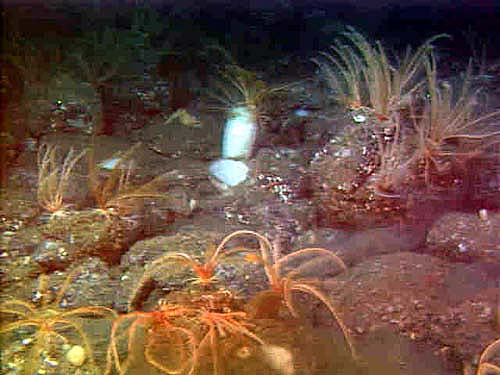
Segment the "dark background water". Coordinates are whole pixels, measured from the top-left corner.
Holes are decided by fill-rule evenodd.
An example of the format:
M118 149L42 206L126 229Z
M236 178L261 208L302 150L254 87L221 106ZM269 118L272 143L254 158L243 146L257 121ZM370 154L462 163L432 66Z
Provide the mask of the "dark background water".
M213 38L229 49L241 63L256 63L266 58L278 58L286 53L309 56L315 51L327 48L344 25L352 25L373 38L383 40L386 45L400 49L408 44L417 45L427 38L438 33L449 33L453 39L446 41L442 53L451 53L456 57L465 57L472 54L471 48L481 49L484 42L488 58L494 59L499 56L498 17L500 13L500 3L492 0L482 1L386 1L382 0L362 1L205 1L141 1L117 0L109 1L4 1L4 13L4 29L16 25L28 36L70 36L105 25L119 27L129 23L133 6L148 5L159 11L161 23L168 26L157 39L159 44L161 39L177 34L177 43L196 46L200 38ZM471 37L476 45L471 47Z

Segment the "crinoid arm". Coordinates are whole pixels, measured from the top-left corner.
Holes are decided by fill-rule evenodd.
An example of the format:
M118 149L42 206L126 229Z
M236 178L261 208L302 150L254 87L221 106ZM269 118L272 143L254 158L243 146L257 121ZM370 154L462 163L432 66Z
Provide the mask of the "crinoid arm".
M253 251L258 253L259 249L252 249L247 246L243 246L231 247L226 250L224 250L227 244L232 240L238 237L245 236L251 236L256 238L260 241L267 241L267 239L258 233L250 230L240 230L233 232L223 238L219 245L211 252L209 257L207 257L207 263L217 263L221 257L232 257L243 253L247 253Z
M353 344L353 342L348 330L335 308L325 295L317 288L306 283L301 283L291 279L285 279L283 289L285 303L292 314L297 318L299 314L294 306L292 294L296 291L311 295L321 301L332 315L335 320L341 329L345 339L353 357L353 358L357 359L359 358Z
M256 73L248 71L235 64L227 65L224 70L220 72L220 77L214 83L214 90L210 91L209 95L218 102L222 104L222 107L214 107L214 109L224 109L242 106L251 107L256 109L264 103L266 99L289 88L292 84L285 84L274 86L269 86L264 82L258 79Z
M228 235L223 239L217 247L210 247L205 253L205 259L203 263L184 253L178 252L168 253L152 262L146 269L129 301L129 306L133 307L136 306L140 295L147 285L161 273L168 272L169 274L182 272L188 269L195 273L195 278L191 280L198 284L209 284L215 282L214 271L216 266L222 262L234 261L236 258L245 254L253 253L261 257L267 274L270 279L274 278L270 269L272 261L270 255L272 247L268 240L263 236L255 232L248 230L239 230ZM253 236L258 240L260 247L253 249L247 246L234 246L227 249L228 243L233 239L241 236Z
M164 269L172 266L172 264L184 265L192 268L199 263L186 253L175 252L173 253L168 253L162 256L154 261L147 267L143 276L143 279L151 278L155 277L158 273L163 271ZM175 271L179 272L179 268L177 268Z
M271 283L276 280L276 275L272 266L275 260L272 253L273 246L266 237L254 231L248 230L238 230L226 236L221 242L214 252L210 261L213 262L219 261L219 258L223 257L227 257L231 259L236 255L252 253L253 252L262 259L262 261L267 276ZM241 236L250 236L256 238L259 243L259 249L252 249L249 247L243 246L237 247L233 247L225 251L223 251L225 247L229 242L231 240Z
M28 320L22 320L9 323L0 325L0 334L1 334L13 331L23 327L33 327L37 328L40 327L40 322L35 320L31 320L27 319Z
M500 355L499 351L500 349L500 339L498 339L486 347L480 357L478 366L477 375L500 375L500 367L495 364L488 362L496 356Z
M27 302L15 299L10 299L5 301L0 304L0 314L6 314L13 315L21 317L26 317L30 315L33 315L36 311L33 305Z
M166 374L192 374L198 359L197 339L192 331L183 327L167 325L156 325L149 329L147 336L147 340L144 351L145 358L150 364Z
M85 332L83 327L78 323L74 320L65 319L61 317L57 317L51 324L53 327L51 332L56 335L61 337L64 342L68 340L61 334L56 331L57 329L64 330L71 328L77 333L85 350L92 369L96 369L97 368L95 363L92 349L89 341L88 336ZM56 326L60 326L59 328Z
M183 272L188 269L193 269L199 266L199 263L188 255L184 253L176 252L168 253L155 260L150 264L146 268L143 275L137 284L129 300L129 309L136 307L142 302L147 299L143 292L147 285L153 281L160 273L167 272L169 274ZM182 267L173 267L175 264Z
M326 276L331 277L338 273L346 270L347 268L344 262L341 258L331 251L323 248L304 248L284 256L277 260L274 265L277 275L286 275L287 278L301 279L310 278L318 279Z
M38 176L37 199L40 206L45 209L51 212L55 212L59 210L63 207L64 195L67 188L72 171L76 164L85 154L85 150L74 156L74 151L72 147L63 160L61 165L59 158L57 156L57 146L47 144L43 144L39 147L37 160L38 168Z
M186 328L172 324L170 320L180 316L186 311L181 309L165 310L149 312L133 312L119 316L113 324L110 337L110 343L107 353L106 375L112 375L113 366L120 375L127 374L128 370L138 353L142 352L146 361L153 366L167 374L191 374L197 361L198 356L196 338L193 332ZM144 331L144 345L140 333Z
M133 359L134 351L133 345L135 340L136 332L140 325L143 325L145 320L151 318L149 313L133 312L131 313L122 315L115 319L112 326L110 337L110 342L107 353L107 360L105 374L107 375L111 375L114 366L120 375L126 374L128 367ZM119 351L119 346L122 342L126 342L127 350L124 361L122 361Z
M477 375L499 375L500 373L500 367L497 366L489 363L482 363L479 367L477 373Z
M253 340L262 346L264 341L246 327L250 324L247 320L247 313L239 311L236 312L228 312L224 313L210 312L206 312L201 318L202 322L212 322L217 328L219 334L222 338L228 332L232 335L236 335L245 336Z
M249 324L246 313L240 311L221 313L204 310L200 317L200 321L206 328L206 332L200 342L199 347L201 349L208 345L212 356L213 373L217 375L221 373L222 369L219 363L219 349L220 340L227 338L236 339L247 338L254 341L260 345L264 345L264 341L248 328Z
M101 306L85 306L87 307L82 307L71 310L66 312L61 312L60 317L76 316L81 317L105 317L107 316L113 318L117 315L115 311L109 308Z

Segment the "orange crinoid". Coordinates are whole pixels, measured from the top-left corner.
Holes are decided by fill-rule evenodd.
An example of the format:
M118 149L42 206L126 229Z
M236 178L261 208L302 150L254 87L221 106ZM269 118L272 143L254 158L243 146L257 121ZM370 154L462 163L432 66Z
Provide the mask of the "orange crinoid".
M244 246L235 246L227 248L228 243L233 239L253 232L244 230L240 230L227 235L220 243L217 247L209 247L205 252L202 260L183 252L169 252L155 260L147 266L132 295L130 302L131 307L136 307L137 301L144 287L153 279L160 278L164 272L170 276L174 273L182 272L187 269L194 274L194 278L190 279L194 284L200 284L203 286L207 286L216 282L215 271L217 266L222 263L234 260L238 257L242 258L246 255L259 253L257 249L250 249Z
M254 305L258 305L256 311L262 308L266 309L268 304L276 306L276 300L281 300L295 318L299 315L293 296L297 292L311 295L318 300L327 308L342 331L353 357L358 357L348 330L335 308L324 293L318 287L322 277L331 277L340 272L346 270L345 262L333 252L323 248L304 248L280 257L267 238L258 233L251 231L240 231L240 234L246 234L254 236L258 239L260 246L260 254L270 286L268 290L259 293L254 299Z
M135 348L138 343L138 330L142 328L145 333L145 339L143 353L146 361L163 372L169 374L191 374L197 362L198 354L197 339L194 332L184 326L188 318L195 314L195 310L179 305L159 303L158 310L147 312L137 311L122 315L116 319L112 327L110 345L108 350L106 374L111 374L113 364L119 374L126 374L133 360L138 353ZM122 343L126 343L126 355L120 355L119 347Z
M196 274L195 283L203 284L201 288L184 292L184 299L176 300L169 294L170 303L160 303L155 311L150 312L136 311L120 316L113 325L108 358L107 375L115 367L120 375L125 374L133 359L140 355L151 365L167 374L193 374L197 368L206 369L204 353L209 354L208 368L212 369L214 374L224 373L222 357L227 349L237 343L242 343L261 346L266 344L252 329L251 318L259 316L258 310L266 309L270 306L285 306L295 318L301 315L295 299L298 294L307 294L318 300L326 307L341 330L353 357L357 357L349 332L332 303L320 288L322 278L329 278L346 269L344 262L331 251L323 248L305 248L281 257L265 236L251 230L240 230L227 235L218 246L205 254L205 259L201 262L184 253L169 253L156 260L147 268L131 300L137 300L137 293L150 278L156 277L160 271L179 272L178 268L166 267L173 264L186 266ZM255 314L243 312L233 306L234 299L232 293L226 290L215 290L214 270L221 262L226 260L262 263L269 283L269 289L256 295L252 305L257 306ZM244 237L257 240L258 246L228 246L229 240Z
M201 354L205 351L209 351L211 358L211 365L214 374L223 373L221 362L220 346L228 340L239 343L243 340L252 341L259 345L265 344L257 335L250 330L251 326L244 311L233 311L223 303L220 307L219 300L221 296L225 299L226 295L219 295L215 292L211 294L202 295L199 299L194 298L185 305L160 301L156 311L146 312L137 311L122 315L114 323L111 332L111 342L108 351L106 374L111 374L114 366L119 374L125 374L138 356L144 356L145 361L166 374L192 374L201 364ZM141 339L140 330L144 331L144 344Z
M212 355L212 365L214 374L224 373L219 360L219 346L224 339L240 339L244 338L249 339L260 345L264 345L264 341L249 329L250 325L247 319L247 313L240 311L232 311L222 312L212 311L208 309L202 309L198 318L202 328L202 338L199 345L199 349L204 349L207 345Z

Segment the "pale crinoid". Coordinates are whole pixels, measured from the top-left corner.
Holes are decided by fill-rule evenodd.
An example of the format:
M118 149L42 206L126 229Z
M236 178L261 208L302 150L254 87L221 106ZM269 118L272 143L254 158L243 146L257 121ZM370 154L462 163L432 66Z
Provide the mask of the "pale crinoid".
M37 160L38 168L37 201L40 206L48 211L54 213L60 210L64 207L64 198L69 182L71 174L76 164L85 154L85 150L75 155L75 151L72 147L61 162L58 160L57 151L58 147L54 145L43 144L39 147Z

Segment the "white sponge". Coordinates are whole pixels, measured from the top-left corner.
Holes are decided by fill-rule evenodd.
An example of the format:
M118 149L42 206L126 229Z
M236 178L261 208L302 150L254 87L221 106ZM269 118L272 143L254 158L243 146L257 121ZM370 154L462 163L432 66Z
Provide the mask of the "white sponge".
M237 159L249 157L251 153L256 134L256 129L255 116L253 116L250 110L245 107L237 107L231 110L230 116L225 124L222 145L222 158L233 158Z

